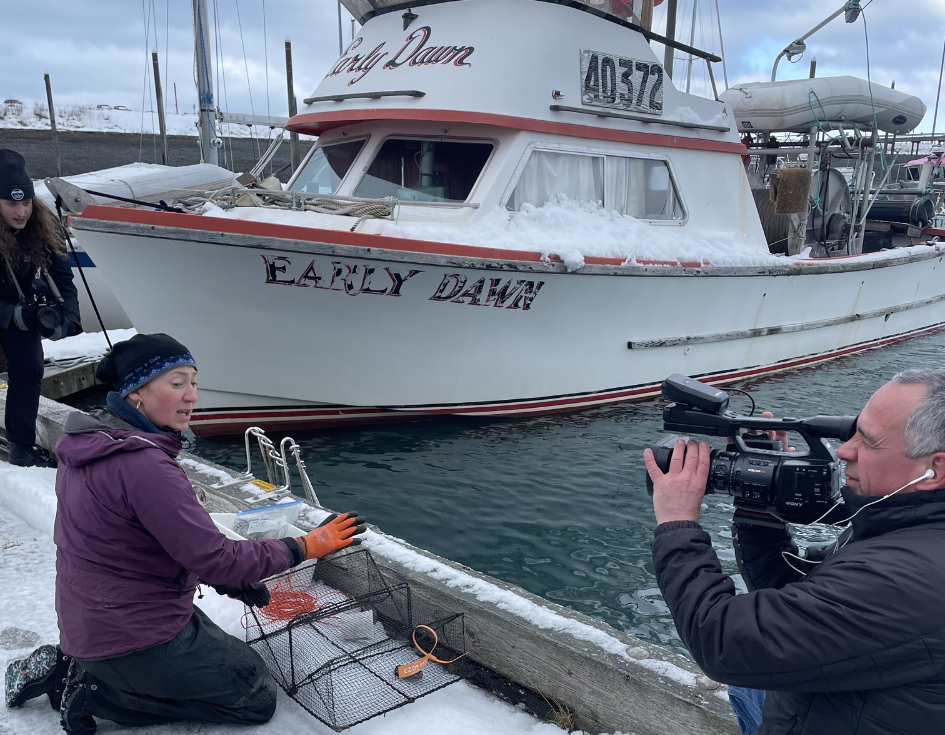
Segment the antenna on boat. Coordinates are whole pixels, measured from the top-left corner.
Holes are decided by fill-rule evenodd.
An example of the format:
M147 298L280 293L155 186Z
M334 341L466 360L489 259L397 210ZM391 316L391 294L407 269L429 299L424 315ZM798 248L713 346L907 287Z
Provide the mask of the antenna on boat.
M841 14L845 14L846 23L853 23L858 19L862 9L858 0L848 0L841 7L812 29L795 40L782 50L776 58L773 67L771 77L772 82L776 81L777 68L781 59L786 55L790 61L796 56L802 55L806 50L806 40Z

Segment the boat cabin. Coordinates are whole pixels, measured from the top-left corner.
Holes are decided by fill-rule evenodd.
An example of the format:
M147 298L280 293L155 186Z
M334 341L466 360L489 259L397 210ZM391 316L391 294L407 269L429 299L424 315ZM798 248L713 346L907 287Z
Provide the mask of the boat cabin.
M725 103L677 91L642 33L631 25L633 3L608 0L562 3L533 0L467 0L409 5L391 0L344 0L345 7L366 23L288 125L288 130L319 136L319 141L287 185L290 190L310 194L365 199L396 198L399 222L468 225L499 207L515 214L561 195L658 226L697 231L729 230L766 248L739 156L744 150ZM368 220L357 231L378 232L384 223Z

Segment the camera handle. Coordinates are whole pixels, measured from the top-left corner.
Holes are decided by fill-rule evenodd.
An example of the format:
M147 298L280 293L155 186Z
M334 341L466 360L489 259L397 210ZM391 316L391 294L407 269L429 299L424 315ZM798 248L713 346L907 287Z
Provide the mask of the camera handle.
M689 408L683 404L675 403L665 407L663 417L665 430L691 435L696 434L712 436L733 437L743 451L748 450L738 432L742 430L770 430L793 431L801 435L810 448L810 452L797 452L796 456L831 461L837 461L835 453L823 439L834 438L846 441L851 437L856 428L856 417L816 416L804 419L790 418L781 419L743 416L730 411L720 414L714 414Z

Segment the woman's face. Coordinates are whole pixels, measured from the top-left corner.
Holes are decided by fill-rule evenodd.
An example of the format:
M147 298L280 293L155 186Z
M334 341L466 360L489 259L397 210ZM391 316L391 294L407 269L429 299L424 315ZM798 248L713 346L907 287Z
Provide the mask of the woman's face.
M183 431L187 429L193 408L198 399L197 389L197 371L192 367L186 366L171 370L160 375L126 397L133 406L141 405L138 409L158 428L169 427L178 431Z
M33 206L32 199L17 201L0 199L0 219L8 226L14 229L19 230L23 229L26 225L33 211Z

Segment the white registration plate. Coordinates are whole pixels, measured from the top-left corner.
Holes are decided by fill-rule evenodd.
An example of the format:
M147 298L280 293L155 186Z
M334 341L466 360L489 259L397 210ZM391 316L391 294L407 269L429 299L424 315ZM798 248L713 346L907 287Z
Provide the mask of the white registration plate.
M581 50L581 61L582 103L586 105L659 115L663 114L663 69L660 64L626 58L589 50Z

